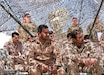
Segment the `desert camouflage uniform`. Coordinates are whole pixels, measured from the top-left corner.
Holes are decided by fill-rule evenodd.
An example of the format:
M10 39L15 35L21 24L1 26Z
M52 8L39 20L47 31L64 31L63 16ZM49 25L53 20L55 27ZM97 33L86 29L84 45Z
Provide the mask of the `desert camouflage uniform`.
M28 65L29 63L28 59L29 57L29 51L31 51L31 46L34 41L26 41L24 44L24 48L23 52L25 56L26 62Z
M101 41L97 44L96 45L97 49L96 47L97 52L97 56L99 56L99 60L100 58L99 63L102 69L102 73L104 74L104 41Z
M66 51L65 51L64 47L65 49L67 45L68 46L70 43L68 40L67 41L63 41L61 45L61 50L60 48L61 52L60 50L60 55L62 59L60 60L62 60L62 64L65 71L67 72L67 68L68 60L65 56Z
M97 33L98 32L99 32L103 33L102 38L104 41L104 25L100 23L95 24L97 23L95 23L94 27L91 33L91 40L95 42L98 42ZM89 26L88 24L87 31L89 34L90 32L91 27L92 29L92 22Z
M19 69L23 71L25 69L22 67L24 63L24 57L22 56L23 54L23 46L21 42L19 41L15 46L12 40L8 41L10 42L5 43L4 48L5 49L8 51L11 63L12 63L12 67L16 70ZM15 56L19 56L19 59L15 60L14 57ZM20 68L18 67L20 64L21 67ZM8 60L7 62L9 62Z
M101 36L101 41L104 41L104 31L103 34Z
M36 30L37 32L37 26L33 23L24 23L21 25L23 25L25 29L27 29L33 36L37 36ZM26 41L29 35L21 26L18 26L18 30L20 38L21 39L24 41Z
M56 44L52 43L54 42L46 41L43 45L39 40L39 39L38 37L36 41L32 43L30 48L31 48L29 51L29 57L30 71L30 75L41 75L42 71L40 70L42 69L37 66L40 64L44 64L48 66L50 65L51 68L53 64L54 66L55 64L60 66L61 65L61 61L59 49L57 48ZM64 73L66 72L61 68L57 70L57 75L66 75ZM53 60L53 56L54 57L56 58L56 62L54 64Z
M6 50L2 48L0 50L0 75L4 75L5 63L5 61L9 59L9 56L7 50Z
M99 44L100 44L99 48L100 52L99 50L100 54L100 59L101 59L100 63L104 70L103 64L104 66L104 41L100 41Z
M101 66L103 71L104 66L103 68L104 62L104 50L102 46L100 45L98 46L97 46L96 50L98 51L96 52L98 57L99 57L99 63Z
M64 48L68 46L70 44L72 44L72 40L68 41L69 40L66 40L62 42L62 48Z
M104 41L100 41L99 43L103 49L104 51Z
M66 51L65 56L66 57L68 58L68 69L69 75L77 75L78 72L89 72L87 73L91 72L92 74L93 75L101 75L101 66L100 68L99 63L95 63L97 64L91 66L87 66L83 64L82 64L79 62L75 63L72 59L76 58L74 57L86 58L90 58L88 59L93 58L98 58L96 51L96 49L92 42L87 42L89 43L84 43L81 48L78 48L78 47L73 44L75 43L73 43L65 48L65 53Z
M9 55L19 55L18 52L22 53L23 49L23 46L21 42L18 42L15 46L12 40L8 41L10 42L5 43L4 48L6 48L9 53Z
M62 43L62 47L61 51L62 61L65 67L66 65L67 67L68 59L65 57L64 57L66 54L65 48L71 44L72 44L72 41L70 41L66 40L68 41L63 41Z
M79 31L83 32L83 30L79 25L75 26L73 26L71 25L68 29L67 33L68 32L69 33L75 30L81 30Z

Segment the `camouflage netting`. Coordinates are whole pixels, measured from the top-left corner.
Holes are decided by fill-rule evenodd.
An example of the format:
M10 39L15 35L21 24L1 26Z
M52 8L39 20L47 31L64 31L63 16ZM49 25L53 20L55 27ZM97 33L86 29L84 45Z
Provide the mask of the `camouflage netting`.
M0 60L7 60L9 55L7 51L8 50L3 49L0 49Z
M66 9L66 10L70 16L70 18L67 18L67 22L63 24L65 25L63 26L62 30L63 28L66 32L66 30L71 23L71 19L74 17L80 18L79 19L79 25L80 23L83 28L87 28L85 27L92 21L93 21L94 18L93 18L96 13L97 10L101 1L102 0L0 0L0 4L1 3L9 10L10 10L7 4L11 7L13 12L14 12L13 14L17 16L20 21L21 19L23 15L23 14L27 12L31 14L32 18L32 21L36 23L38 25L43 24L47 24L50 28L51 29L50 23L49 22L49 14L56 10L57 8L57 11L61 9L59 8L63 8ZM18 25L1 7L0 6L0 31L4 31L7 30L11 31L12 30L16 30ZM100 13L102 23L103 22L104 22L103 16L104 18L103 11L103 7Z

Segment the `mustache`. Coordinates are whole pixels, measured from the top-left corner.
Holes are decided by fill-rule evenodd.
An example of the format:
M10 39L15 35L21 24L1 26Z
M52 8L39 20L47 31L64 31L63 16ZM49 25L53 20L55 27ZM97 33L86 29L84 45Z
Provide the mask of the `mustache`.
M47 37L49 38L45 38L47 39L45 40L52 41L51 38Z

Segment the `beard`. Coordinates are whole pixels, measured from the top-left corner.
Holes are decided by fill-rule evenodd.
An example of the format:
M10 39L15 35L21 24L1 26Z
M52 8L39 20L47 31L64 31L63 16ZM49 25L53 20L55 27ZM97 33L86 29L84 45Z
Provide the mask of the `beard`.
M49 40L50 38L49 37L45 37L41 36L41 38L45 40Z

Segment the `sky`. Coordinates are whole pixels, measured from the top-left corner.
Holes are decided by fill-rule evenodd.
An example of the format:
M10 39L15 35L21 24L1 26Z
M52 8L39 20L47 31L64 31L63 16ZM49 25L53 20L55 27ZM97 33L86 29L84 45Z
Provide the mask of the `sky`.
M10 40L11 36L6 35L6 33L0 33L0 48L3 48L3 46L6 42Z

